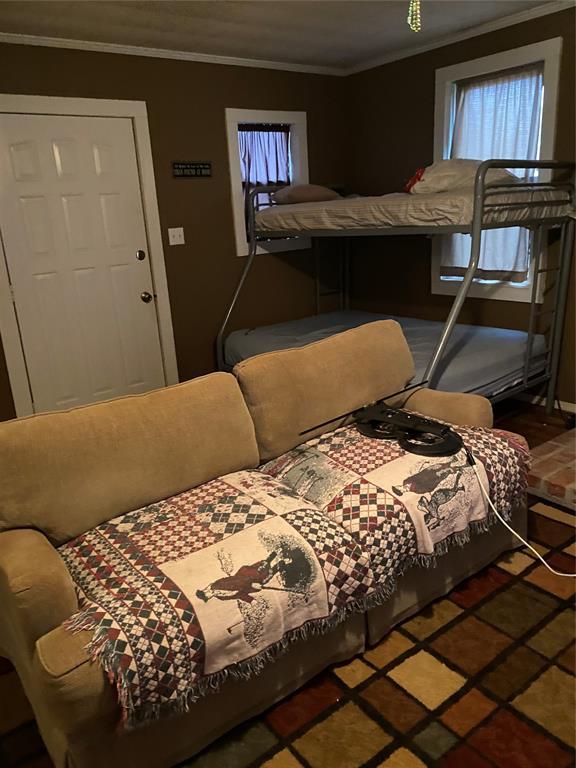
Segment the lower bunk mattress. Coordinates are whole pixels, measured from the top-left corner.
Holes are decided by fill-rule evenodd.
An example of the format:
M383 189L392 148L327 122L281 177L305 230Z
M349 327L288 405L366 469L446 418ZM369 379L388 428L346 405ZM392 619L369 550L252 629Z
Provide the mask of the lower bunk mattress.
M265 352L303 346L360 325L382 319L394 319L400 324L413 355L416 369L415 381L421 380L443 329L444 322L431 321L351 310L333 312L273 325L235 331L228 336L225 346L225 362L230 368L245 359ZM458 324L453 332L433 386L443 391L470 392L492 397L521 382L528 336L526 332L506 329ZM532 375L545 369L547 349L545 337L538 334L534 336L530 369Z

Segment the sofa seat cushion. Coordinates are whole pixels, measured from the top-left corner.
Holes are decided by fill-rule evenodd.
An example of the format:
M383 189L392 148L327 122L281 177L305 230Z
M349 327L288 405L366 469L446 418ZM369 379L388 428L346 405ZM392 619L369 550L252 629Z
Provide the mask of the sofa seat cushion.
M261 467L262 471L283 482L345 528L358 542L370 559L373 575L382 590L392 591L396 575L415 562L426 563L446 551L449 544L466 544L471 532L483 532L496 520L478 484L478 480L463 451L449 457L425 457L405 452L396 441L373 439L362 435L351 425L313 439ZM514 434L486 428L461 426L457 428L465 445L474 455L483 484L500 513L505 516L525 501L529 460L528 446L523 438Z
M183 712L202 694L217 687L229 675L248 677L286 648L290 641L314 632L325 632L352 612L371 606L375 585L367 559L356 540L346 530L281 483L259 471L243 471L221 477L192 490L109 521L65 544L58 549L78 587L80 612L64 624L71 631L92 630L94 637L87 649L116 684L126 722L131 725L169 713Z

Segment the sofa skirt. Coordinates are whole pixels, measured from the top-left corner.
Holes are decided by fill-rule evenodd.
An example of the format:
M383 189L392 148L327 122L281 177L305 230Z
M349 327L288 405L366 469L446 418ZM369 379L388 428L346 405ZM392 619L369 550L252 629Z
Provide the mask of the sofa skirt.
M462 547L455 547L442 556L437 558L436 565L433 569L415 567L407 571L398 581L397 588L389 601L369 611L366 616L368 645L375 645L389 632L392 627L422 610L426 605L448 593L459 583L488 565L504 552L523 546L500 522L496 522L488 532L477 535L472 534L469 542ZM510 524L525 540L527 535L527 509L523 507L514 511Z

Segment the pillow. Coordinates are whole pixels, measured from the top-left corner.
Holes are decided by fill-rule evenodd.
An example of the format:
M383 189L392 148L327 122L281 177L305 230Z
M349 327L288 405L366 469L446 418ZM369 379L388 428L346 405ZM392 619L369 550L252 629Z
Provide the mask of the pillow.
M328 201L340 198L339 194L333 190L319 185L304 184L302 185L289 186L274 193L274 199L276 203L281 205L288 204L294 204L308 202L313 202Z
M444 192L464 188L473 188L477 170L482 161L465 159L450 159L437 162L423 169L419 169L406 186L405 191L414 194ZM486 179L488 183L503 182L515 183L519 181L518 177L505 169L490 169L487 174Z

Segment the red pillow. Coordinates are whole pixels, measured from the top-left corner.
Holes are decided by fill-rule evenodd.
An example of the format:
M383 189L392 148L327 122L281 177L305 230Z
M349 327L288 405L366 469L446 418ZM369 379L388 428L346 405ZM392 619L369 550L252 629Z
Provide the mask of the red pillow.
M412 176L406 184L403 190L406 193L410 193L415 184L420 181L424 173L425 169L426 168L422 167L418 168L414 175Z

